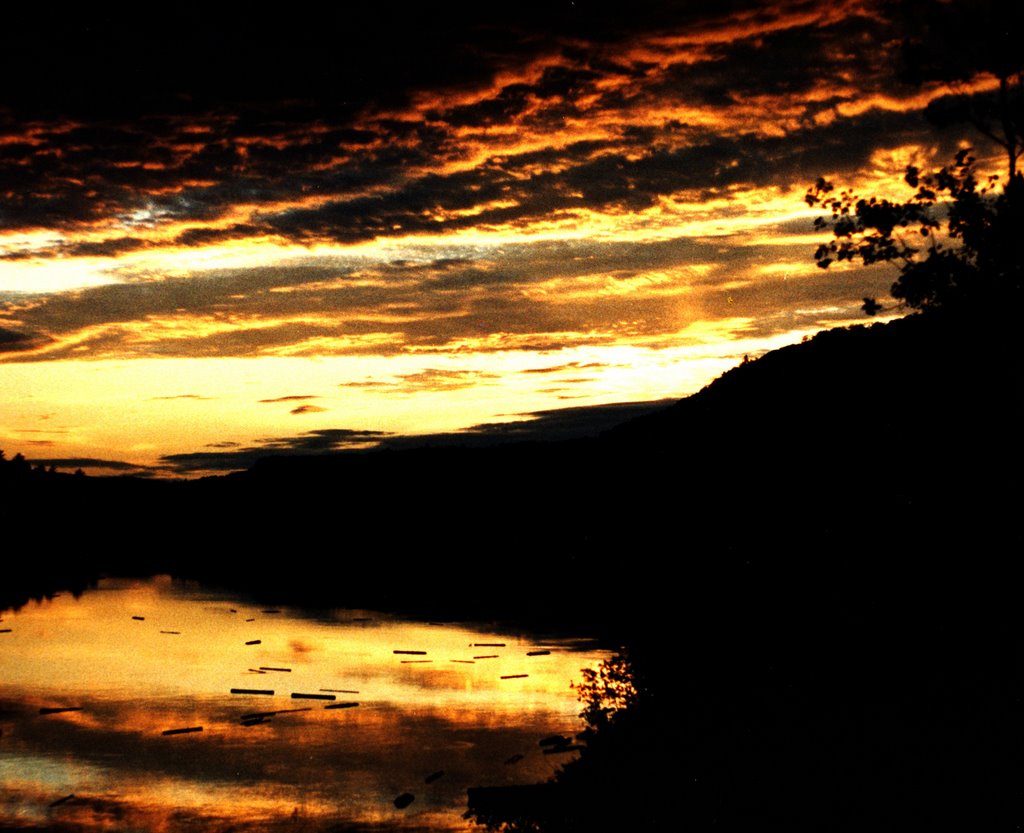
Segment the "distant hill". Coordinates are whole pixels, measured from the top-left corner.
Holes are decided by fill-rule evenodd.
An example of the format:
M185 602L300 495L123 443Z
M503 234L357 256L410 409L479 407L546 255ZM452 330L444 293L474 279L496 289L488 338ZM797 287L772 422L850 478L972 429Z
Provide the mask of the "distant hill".
M607 645L626 645L642 684L644 706L598 738L555 787L476 791L470 798L477 812L505 819L521 810L585 820L585 829L626 829L644 815L695 829L836 830L948 828L996 828L1015 811L1022 767L1005 765L1018 752L1021 673L1019 615L1022 390L1019 339L1009 324L910 318L883 325L833 330L745 363L684 400L587 439L520 442L481 448L440 446L316 457L268 458L242 473L182 483L50 475L22 464L0 466L0 505L6 546L0 608L58 589L80 589L96 574L169 572L217 583L267 602L385 609L447 619L465 617L602 636Z
M670 406L629 420L595 438L517 442L482 448L441 446L262 460L246 472L184 483L46 475L6 463L0 471L4 527L24 553L46 543L49 575L63 569L133 572L170 571L329 597L339 589L314 578L324 567L362 578L368 603L440 593L452 574L471 570L486 584L498 575L509 593L557 582L582 583L587 591L605 575L589 565L679 547L704 569L777 546L799 559L816 558L825 545L834 559L893 554L912 561L930 546L959 544L991 551L1021 542L1016 516L1024 394L1018 338L1012 331L984 324L913 317L883 324L827 331L731 369L701 391ZM248 565L248 553L268 547L280 554L283 569L271 576ZM479 604L494 594L480 589Z

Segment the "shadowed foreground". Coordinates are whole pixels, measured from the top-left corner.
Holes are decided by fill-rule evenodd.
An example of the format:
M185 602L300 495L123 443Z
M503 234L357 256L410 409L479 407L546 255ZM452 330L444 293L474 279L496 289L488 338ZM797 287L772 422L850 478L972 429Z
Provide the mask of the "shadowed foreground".
M1022 389L1017 341L1010 328L914 318L883 326L829 332L738 367L692 398L592 440L473 449L433 449L265 461L244 474L182 484L64 477L6 477L2 517L17 556L8 562L3 605L104 573L172 572L247 591L268 602L380 608L447 617L481 616L541 627L586 622L628 649L640 694L636 703L594 734L587 750L553 785L470 795L479 819L526 830L722 829L837 830L949 828L1002 830L1021 799L1019 586ZM269 553L273 568L253 559Z

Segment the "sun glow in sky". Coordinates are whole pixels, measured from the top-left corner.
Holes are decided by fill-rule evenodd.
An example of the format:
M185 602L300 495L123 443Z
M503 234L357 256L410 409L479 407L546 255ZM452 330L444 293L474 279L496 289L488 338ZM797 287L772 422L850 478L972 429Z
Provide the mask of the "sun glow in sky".
M740 360L828 327L861 321L862 297L886 295L892 269L818 271L811 256L819 240L801 196L821 174L869 193L903 194L905 166L942 164L967 134L935 131L923 117L924 107L951 88L900 84L894 70L901 29L891 4L854 0L828 4L792 3L637 4L627 21L583 4L557 4L544 14L417 12L400 21L369 11L271 25L212 16L200 30L173 21L163 32L93 14L46 31L46 54L61 56L36 76L20 71L0 107L0 449L64 467L188 476L243 467L261 450L277 453L366 447L398 435L452 432L563 409L686 396ZM22 68L44 36L29 22L12 24L4 69ZM987 89L992 79L981 76L956 91Z

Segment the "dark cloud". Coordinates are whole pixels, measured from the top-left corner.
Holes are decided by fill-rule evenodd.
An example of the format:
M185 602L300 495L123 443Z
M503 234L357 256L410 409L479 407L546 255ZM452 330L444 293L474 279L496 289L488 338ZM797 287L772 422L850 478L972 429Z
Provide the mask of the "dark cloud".
M167 471L186 475L210 471L228 472L250 468L260 459L269 457L334 453L348 451L364 451L374 448L404 449L427 446L485 446L503 442L564 440L596 435L632 418L672 404L676 400L661 400L650 402L632 402L553 409L515 415L519 421L481 424L461 431L423 435L396 436L386 432L343 429L322 429L291 437L268 439L249 447L240 447L227 443L215 444L224 450L166 455L160 459Z
M13 353L34 349L50 341L48 337L40 333L23 332L0 327L0 355L6 352ZM4 305L0 301L0 311Z
M424 445L443 446L487 446L505 442L540 441L556 441L595 436L630 419L668 406L677 400L618 403L560 408L513 415L520 418L516 421L479 424L461 431L426 435L419 435L388 438L382 442L382 447L395 449L420 447Z
M281 397L258 400L258 403L275 403L284 402L301 401L320 398L318 396L312 395L290 395Z
M53 458L32 458L33 464L40 464L47 467L54 466L60 469L76 469L80 468L84 470L96 469L116 471L135 474L140 474L150 471L149 467L123 461L94 458L66 457L55 457Z
M71 229L120 217L126 231L101 240L61 242L41 251L8 250L5 255L115 256L155 244L132 230L184 221L194 224L175 233L173 244L191 247L268 234L292 240L355 242L396 234L425 234L490 224L520 223L572 209L641 210L673 190L783 181L804 153L816 154L824 161L894 140L892 132L863 133L850 117L817 129L813 117L893 84L888 50L895 41L885 15L853 6L835 22L779 25L789 16L811 12L814 6L794 1L771 8L750 3L644 4L627 15L569 4L544 12L405 10L398 17L371 10L324 15L315 27L211 17L201 28L171 23L161 32L91 15L80 21L89 38L45 26L52 71L63 69L60 83L20 70L19 57L41 32L12 20L10 47L0 59L14 81L0 95L0 132L10 131L12 141L0 143L0 227ZM467 154L466 144L493 142L487 131L496 126L553 134L602 112L619 122L604 138L575 141L567 147L510 151L505 137L484 163L445 172L445 162ZM728 124L728 112L760 96L805 102L802 133L773 113L745 115L742 127ZM646 107L718 107L726 117L722 125L689 126L667 116L661 125L649 123ZM658 40L682 34L693 40L664 68L638 55L659 51ZM145 54L146 73L123 73L136 50ZM726 32L734 25L738 34L700 45L701 32ZM245 220L224 221L238 204L252 207ZM437 99L431 107L413 108L417 96ZM830 99L819 92L829 84L837 91Z
M395 386L406 391L429 390L453 390L485 384L489 381L495 381L502 378L500 374L477 370L460 370L429 368L419 372L410 374L399 374Z
M544 374L591 368L595 369L602 368L606 368L612 366L605 363L595 362L584 363L578 362L571 362L560 365L523 369L521 373L534 374Z
M231 448L218 444L224 450L165 455L159 459L167 471L187 475L199 472L216 471L222 472L235 471L249 468L258 460L266 457L305 454L321 454L378 445L381 440L390 435L386 432L367 430L339 429L321 429L296 436L262 440L256 446Z

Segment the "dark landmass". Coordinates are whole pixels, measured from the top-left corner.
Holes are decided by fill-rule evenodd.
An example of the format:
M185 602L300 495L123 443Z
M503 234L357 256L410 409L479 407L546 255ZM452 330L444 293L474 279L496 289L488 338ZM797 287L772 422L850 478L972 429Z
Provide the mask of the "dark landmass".
M888 324L829 331L735 368L692 397L592 438L471 448L439 447L262 460L244 473L187 482L71 477L3 467L1 519L9 542L0 607L18 606L31 595L81 587L95 575L167 572L250 593L263 603L376 608L440 617L503 620L536 628L574 626L627 646L646 695L631 717L590 740L591 749L552 786L528 792L522 819L543 819L544 830L618 830L675 825L757 830L1002 829L1021 801L1021 650L1019 610L1021 428L1024 406L1019 339L1009 321L915 316ZM510 821L505 794L479 817Z

